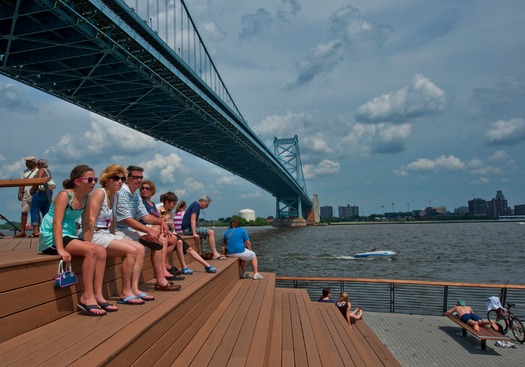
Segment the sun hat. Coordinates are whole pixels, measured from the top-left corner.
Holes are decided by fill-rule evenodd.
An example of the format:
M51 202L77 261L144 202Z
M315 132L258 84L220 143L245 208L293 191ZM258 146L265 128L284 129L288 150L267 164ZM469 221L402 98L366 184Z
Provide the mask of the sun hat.
M32 161L36 162L37 160L35 156L29 156L23 159L26 161Z
M462 306L466 306L466 302L462 299L459 299L457 302L458 305Z

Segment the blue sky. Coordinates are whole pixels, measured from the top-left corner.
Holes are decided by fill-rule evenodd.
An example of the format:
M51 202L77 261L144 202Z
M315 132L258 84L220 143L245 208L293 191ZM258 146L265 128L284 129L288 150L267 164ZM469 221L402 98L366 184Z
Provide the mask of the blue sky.
M473 197L490 199L501 189L511 206L525 203L524 181L525 123L525 2L505 0L496 3L485 1L337 1L213 1L195 0L188 3L189 9L221 75L241 112L254 131L270 146L274 137L285 138L298 134L305 178L310 195L318 193L321 205L358 205L362 215L391 211L393 202L396 210L421 209L427 206L446 206L448 211L464 205ZM275 215L275 199L259 188L184 152L4 77L0 77L0 120L3 133L0 154L0 178L18 178L24 167L23 157L30 155L47 158L54 177L62 180L77 163L89 163L99 172L110 163L143 165L146 176L156 181L159 193L170 189L189 202L206 193L214 199L204 216L209 219L230 216L245 208L255 209L257 216ZM1 213L17 221L20 211L15 189L1 189Z

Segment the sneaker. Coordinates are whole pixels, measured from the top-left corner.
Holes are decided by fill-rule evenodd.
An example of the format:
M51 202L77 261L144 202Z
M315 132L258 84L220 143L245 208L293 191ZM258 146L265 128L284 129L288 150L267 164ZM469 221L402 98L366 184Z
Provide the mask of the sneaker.
M210 265L210 266L205 267L205 271L208 273L216 273L217 269L214 267Z
M249 273L248 272L244 272L241 277L243 279L245 279L249 277Z
M254 280L259 280L265 278L259 273L255 273L253 277Z
M170 267L172 268L168 269L168 272L174 276L182 274L182 273L179 269L175 267Z
M186 267L187 268L182 268L181 270L182 274L187 275L192 275L193 273L194 272L190 269Z

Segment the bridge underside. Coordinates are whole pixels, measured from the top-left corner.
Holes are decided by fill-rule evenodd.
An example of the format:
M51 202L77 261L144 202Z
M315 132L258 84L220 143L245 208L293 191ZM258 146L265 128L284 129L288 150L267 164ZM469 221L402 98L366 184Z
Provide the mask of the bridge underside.
M0 0L0 73L101 115L179 148L225 169L253 183L289 204L299 200L304 211L311 209L311 201L266 145L250 129L239 114L233 110L211 89L129 9L114 1L74 0L65 3L47 0L17 1Z

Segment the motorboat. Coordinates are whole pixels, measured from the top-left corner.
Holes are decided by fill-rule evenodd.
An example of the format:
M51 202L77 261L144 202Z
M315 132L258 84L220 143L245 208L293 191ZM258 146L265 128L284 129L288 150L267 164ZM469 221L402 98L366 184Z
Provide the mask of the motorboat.
M354 256L354 258L390 258L395 256L398 254L396 251L388 250L382 250L374 248L370 251L367 252L357 253Z

